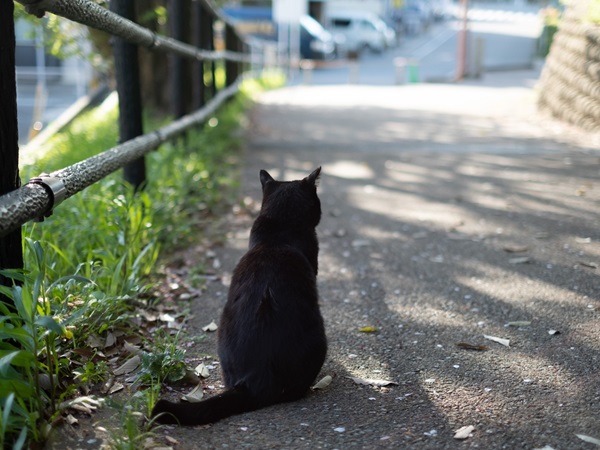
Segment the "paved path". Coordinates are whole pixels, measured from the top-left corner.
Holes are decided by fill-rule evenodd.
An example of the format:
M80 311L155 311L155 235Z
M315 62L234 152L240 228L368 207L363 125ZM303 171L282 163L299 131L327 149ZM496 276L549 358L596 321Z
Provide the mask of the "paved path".
M600 291L597 266L600 262L598 154L593 137L557 124L535 113L533 85L537 72L488 75L482 82L457 86L452 85L385 87L295 87L264 93L251 115L242 173L245 204L253 210L252 199L260 199L258 172L261 167L286 180L304 176L317 165L324 166L320 188L324 214L319 230L321 244L319 286L331 349L322 373L335 376L332 384L301 401L233 417L211 426L193 429L167 428L166 432L179 441L178 448L443 449L471 448L492 449L542 448L571 449L596 448L577 438L576 433L600 438ZM233 216L227 244L216 251L219 281L208 284L207 293L194 303L195 330L217 318L225 298L230 271L246 247L250 218L240 214ZM392 380L396 386L378 387L357 385L349 377ZM215 353L213 336L187 352ZM462 443L452 437L460 427L473 425L473 434ZM487 352L457 347L458 343L487 346ZM510 348L487 339L484 334L510 340ZM361 327L376 327L376 333L360 333ZM208 381L218 389L219 383L214 374ZM519 326L507 326L512 322L528 322Z

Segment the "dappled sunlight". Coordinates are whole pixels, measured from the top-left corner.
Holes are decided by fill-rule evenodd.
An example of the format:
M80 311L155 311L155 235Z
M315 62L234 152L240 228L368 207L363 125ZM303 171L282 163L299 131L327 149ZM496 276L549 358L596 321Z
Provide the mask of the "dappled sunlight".
M523 408L532 407L536 409L558 408L569 405L573 398L583 394L580 380L566 368L560 366L545 358L511 351L511 365L488 355L480 355L476 358L452 358L446 363L452 370L447 367L442 367L438 370L432 370L427 373L427 379L421 380L421 386L432 403L445 410L449 403L459 404L482 418L490 413L495 404L508 412L515 406ZM486 377L476 384L464 375L469 372L481 370L484 365ZM556 389L566 385L570 386L569 393ZM545 398L546 402L539 402L539 396Z
M332 163L324 164L323 169L328 175L342 178L353 179L373 179L375 175L372 169L366 163L347 160L340 160Z
M465 84L452 89L443 85L401 86L385 89L357 86L296 87L268 94L268 103L258 105L266 119L250 137L252 172L261 167L281 168L278 174L286 179L305 175L302 168L321 164L323 168L319 190L323 214L318 230L320 246L318 281L322 308L329 338L329 354L324 373L336 373L327 402L336 402L339 396L356 401L366 413L382 408L391 419L402 418L402 438L393 443L401 448L405 433L425 448L433 448L443 435L452 441L453 429L472 423L478 428L470 442L483 447L509 435L526 436L530 421L545 431L548 421L558 427L575 407L584 410L597 398L597 389L588 382L597 369L600 341L597 328L597 265L600 261L600 237L595 204L599 199L597 157L566 138L560 143L539 123L528 88L472 87ZM355 385L347 376L391 380L398 385L386 388ZM484 335L510 340L510 348L488 339ZM430 431L427 418L435 417L437 438ZM419 417L419 424L407 422L405 411ZM579 417L583 433L594 421ZM480 350L468 350L458 343L469 344Z
M386 177L381 181L393 186L395 181L402 182L401 187L405 187L405 183L415 182L426 183L430 183L432 179L437 181L442 180L448 180L455 176L453 172L453 167L448 167L440 169L435 169L431 167L425 167L417 164L413 164L408 161L396 160L385 160Z
M473 190L460 195L459 201L445 202L429 201L423 197L421 188L410 183L399 185L387 179L380 179L378 185L367 185L351 187L347 190L347 199L356 209L382 215L394 220L398 220L435 230L450 230L463 223L476 224L480 223L480 218L469 209L471 205L485 205L486 209L497 210L503 212L507 210L509 200L500 195L488 195ZM418 204L418 208L406 206Z
M413 323L418 324L424 327L431 327L440 328L449 327L459 329L469 327L473 325L472 321L462 315L443 307L437 307L410 299L400 302L395 300L386 302L390 310L396 313L406 321L410 320ZM436 341L429 343L433 348Z
M454 205L433 202L425 203L423 201L418 209L407 209L406 205L419 201L419 194L402 193L377 186L369 185L352 188L348 190L348 201L357 209L386 216L392 219L401 219L407 222L417 223L426 221L433 224L440 228L449 227L456 223L457 219L464 216L464 212L461 208Z
M523 268L524 274L519 274L519 269L506 270L498 266L477 260L463 261L464 266L478 273L478 277L465 277L457 274L454 280L472 291L482 296L490 296L509 304L513 304L521 308L530 309L530 314L535 314L539 310L543 310L543 302L553 302L564 303L568 297L570 305L577 300L570 298L572 291L578 286L564 287L558 287L552 283L537 279L532 279ZM551 277L553 268L546 269ZM580 300L582 305L586 301Z

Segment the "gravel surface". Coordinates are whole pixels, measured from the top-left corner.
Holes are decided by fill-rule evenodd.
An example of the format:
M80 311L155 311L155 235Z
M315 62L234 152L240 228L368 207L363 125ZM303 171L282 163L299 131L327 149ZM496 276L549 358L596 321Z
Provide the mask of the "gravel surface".
M321 243L319 285L330 350L321 375L333 375L333 383L303 400L229 418L211 426L192 428L164 427L161 432L177 440L176 449L236 448L417 449L531 449L549 446L555 449L596 449L575 434L600 438L600 225L597 212L600 198L598 141L593 136L558 124L535 111L534 71L488 75L483 81L459 85L421 85L394 87L335 86L286 88L262 94L251 114L243 160L241 206L231 215L226 244L207 255L188 252L187 259L214 266L218 279L207 284L207 291L193 302L193 331L219 318L232 268L245 250L250 227L260 199L259 169L265 168L278 179L297 179L322 164L320 191L324 216L318 230ZM214 334L187 353L216 353ZM397 384L383 387L356 384L350 377L391 381ZM465 440L454 439L455 432L466 425L475 427ZM220 389L216 369L208 380L210 394ZM483 336L509 339L509 347ZM458 345L484 346L485 350L469 350Z

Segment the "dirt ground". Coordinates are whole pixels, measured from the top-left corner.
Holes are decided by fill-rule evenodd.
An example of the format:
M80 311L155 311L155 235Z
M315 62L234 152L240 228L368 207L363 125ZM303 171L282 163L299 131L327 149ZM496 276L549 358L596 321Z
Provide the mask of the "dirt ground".
M241 207L231 213L224 246L190 249L185 255L190 273L198 263L211 267L215 275L204 293L192 300L192 334L219 317L233 267L246 248L249 229L260 198L259 170L265 168L278 179L297 179L322 165L320 192L324 216L318 230L321 246L318 283L329 342L329 354L321 374L334 377L329 387L310 393L304 400L232 417L214 425L194 428L164 427L157 432L178 449L320 449L474 449L596 449L577 434L600 439L600 288L599 152L596 137L554 122L535 111L534 72L488 75L483 81L459 85L289 87L262 95L251 113L242 163ZM207 396L220 390L214 333L188 351L188 355L202 358L214 368L206 382ZM387 386L357 384L352 378L394 382ZM454 433L465 426L474 427L459 440Z

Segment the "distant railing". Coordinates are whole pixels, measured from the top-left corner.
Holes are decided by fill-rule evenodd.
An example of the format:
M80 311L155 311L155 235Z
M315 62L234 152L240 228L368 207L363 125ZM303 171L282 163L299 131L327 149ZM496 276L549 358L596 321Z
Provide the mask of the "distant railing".
M106 32L119 38L117 44L124 47L114 49L117 85L120 101L120 126L121 144L92 157L68 167L33 179L21 187L0 197L0 238L6 236L28 221L48 215L61 202L120 168L125 168L125 178L138 187L145 179L143 156L167 141L204 122L229 98L236 94L244 74L250 66L260 60L233 27L208 0L193 0L193 13L198 32L194 45L169 37L160 35L135 23L126 17L132 10L132 2L128 0L111 0L110 11L89 0L17 0L33 15L41 17L48 12ZM226 84L219 89L214 81L211 86L205 86L203 81L196 104L202 107L191 113L175 112L177 119L165 127L147 134L141 134L141 105L138 69L130 64L137 63L136 46L143 46L155 51L167 52L179 58L205 62L224 61ZM218 21L224 25L225 50L215 51L214 46L214 24ZM197 79L204 80L204 75L201 68ZM131 124L140 122L136 129L132 130ZM139 103L132 112L131 104ZM8 66L1 70L15 70ZM128 180L127 168L131 168ZM132 72L137 79L131 79ZM214 63L211 69L214 75ZM256 42L251 46L256 49Z

